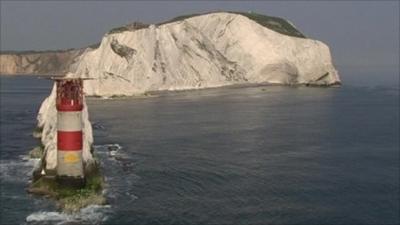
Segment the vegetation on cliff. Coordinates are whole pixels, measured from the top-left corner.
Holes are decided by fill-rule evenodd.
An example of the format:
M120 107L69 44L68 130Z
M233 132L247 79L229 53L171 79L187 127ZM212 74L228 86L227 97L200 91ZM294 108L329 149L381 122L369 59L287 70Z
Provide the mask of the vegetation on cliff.
M246 17L254 21L263 26L282 34L290 36L302 38L306 38L307 37L298 30L290 23L286 20L282 18L269 16L252 12L236 12L226 11L226 13L238 14ZM128 24L120 27L114 28L108 32L108 34L119 33L126 31L131 31L138 30L149 27L149 25L138 22L133 22L135 23ZM191 14L179 16L167 21L156 24L157 26L180 21L190 18L198 16L210 14L220 12L218 11L212 12L195 14Z

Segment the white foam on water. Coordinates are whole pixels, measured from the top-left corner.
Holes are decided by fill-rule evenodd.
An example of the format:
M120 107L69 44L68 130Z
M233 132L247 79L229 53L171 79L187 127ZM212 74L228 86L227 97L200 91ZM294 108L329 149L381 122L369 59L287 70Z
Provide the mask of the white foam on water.
M99 205L91 205L81 209L79 212L70 214L69 213L55 212L51 212L43 211L35 212L26 217L26 222L29 224L57 224L59 225L72 223L75 224L100 224L108 219L108 216L111 211L111 205L105 205L103 206Z
M69 215L56 212L44 212L40 211L42 212L36 212L31 214L26 218L26 222L31 222L48 221L64 221L69 220L70 216Z
M122 146L120 144L116 143L111 143L113 144L96 145L94 145L94 147L95 149L108 150L110 151L111 148L111 151L118 151L122 149Z
M122 156L123 154L121 150L124 148L119 144L117 143L113 143L113 144L95 145L93 146L96 152L103 153L108 153L109 156L114 157L118 155Z
M31 177L33 170L38 167L40 163L40 159L31 159L29 156L23 155L18 157L21 159L17 160L13 159L9 160L0 160L0 179L3 181L14 181L21 182L25 181L25 182L29 181L28 177Z

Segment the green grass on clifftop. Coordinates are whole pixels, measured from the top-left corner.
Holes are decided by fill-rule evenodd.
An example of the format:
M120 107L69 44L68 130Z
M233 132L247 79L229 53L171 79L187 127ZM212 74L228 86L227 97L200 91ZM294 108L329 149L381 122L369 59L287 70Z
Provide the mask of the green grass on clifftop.
M246 17L254 21L263 26L282 34L290 36L302 38L306 38L307 37L298 30L290 23L286 20L282 18L269 16L261 14L251 12L245 13L247 12L231 12L227 11L226 13L238 14ZM149 25L138 23L134 23L115 28L111 30L108 34L116 33L120 33L126 31L130 31L142 29L148 27ZM197 16L205 15L213 13L219 13L217 12L208 12L210 13L191 14L179 16L167 21L156 24L157 26L162 25L183 20Z
M238 14L245 16L261 25L277 32L285 35L303 38L307 37L298 30L291 24L286 20L278 17L273 17L255 13L249 13L235 12Z

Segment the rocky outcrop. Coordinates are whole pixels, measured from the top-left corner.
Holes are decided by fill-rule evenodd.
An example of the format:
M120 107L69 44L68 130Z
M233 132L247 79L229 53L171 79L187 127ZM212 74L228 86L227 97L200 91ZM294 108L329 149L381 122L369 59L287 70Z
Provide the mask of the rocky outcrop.
M75 49L55 51L43 51L37 52L33 51L25 52L2 52L0 55L0 74L7 75L62 75L69 71L69 66L74 63L76 63L77 58L87 49L83 48L81 49Z

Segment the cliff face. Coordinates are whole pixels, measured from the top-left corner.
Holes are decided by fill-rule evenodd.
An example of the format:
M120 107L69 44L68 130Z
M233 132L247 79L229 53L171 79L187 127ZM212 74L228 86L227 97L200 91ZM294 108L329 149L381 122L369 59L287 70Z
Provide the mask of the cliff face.
M286 20L284 25L277 20L268 21L269 27L251 17L236 13L227 13L221 12L189 17L172 22L159 25L142 26L138 29L116 29L104 36L100 45L97 49L84 53L73 69L74 76L96 78L85 83L86 94L103 96L116 95L131 95L144 93L148 91L194 89L237 84L258 84L263 83L329 85L341 83L332 61L328 46L319 41L306 38L299 33L290 36L290 29L298 31Z
M15 75L15 74L44 75L52 75L65 74L68 70L69 66L86 50L84 49L72 49L74 50L56 51L33 52L3 53L0 54L0 74Z

